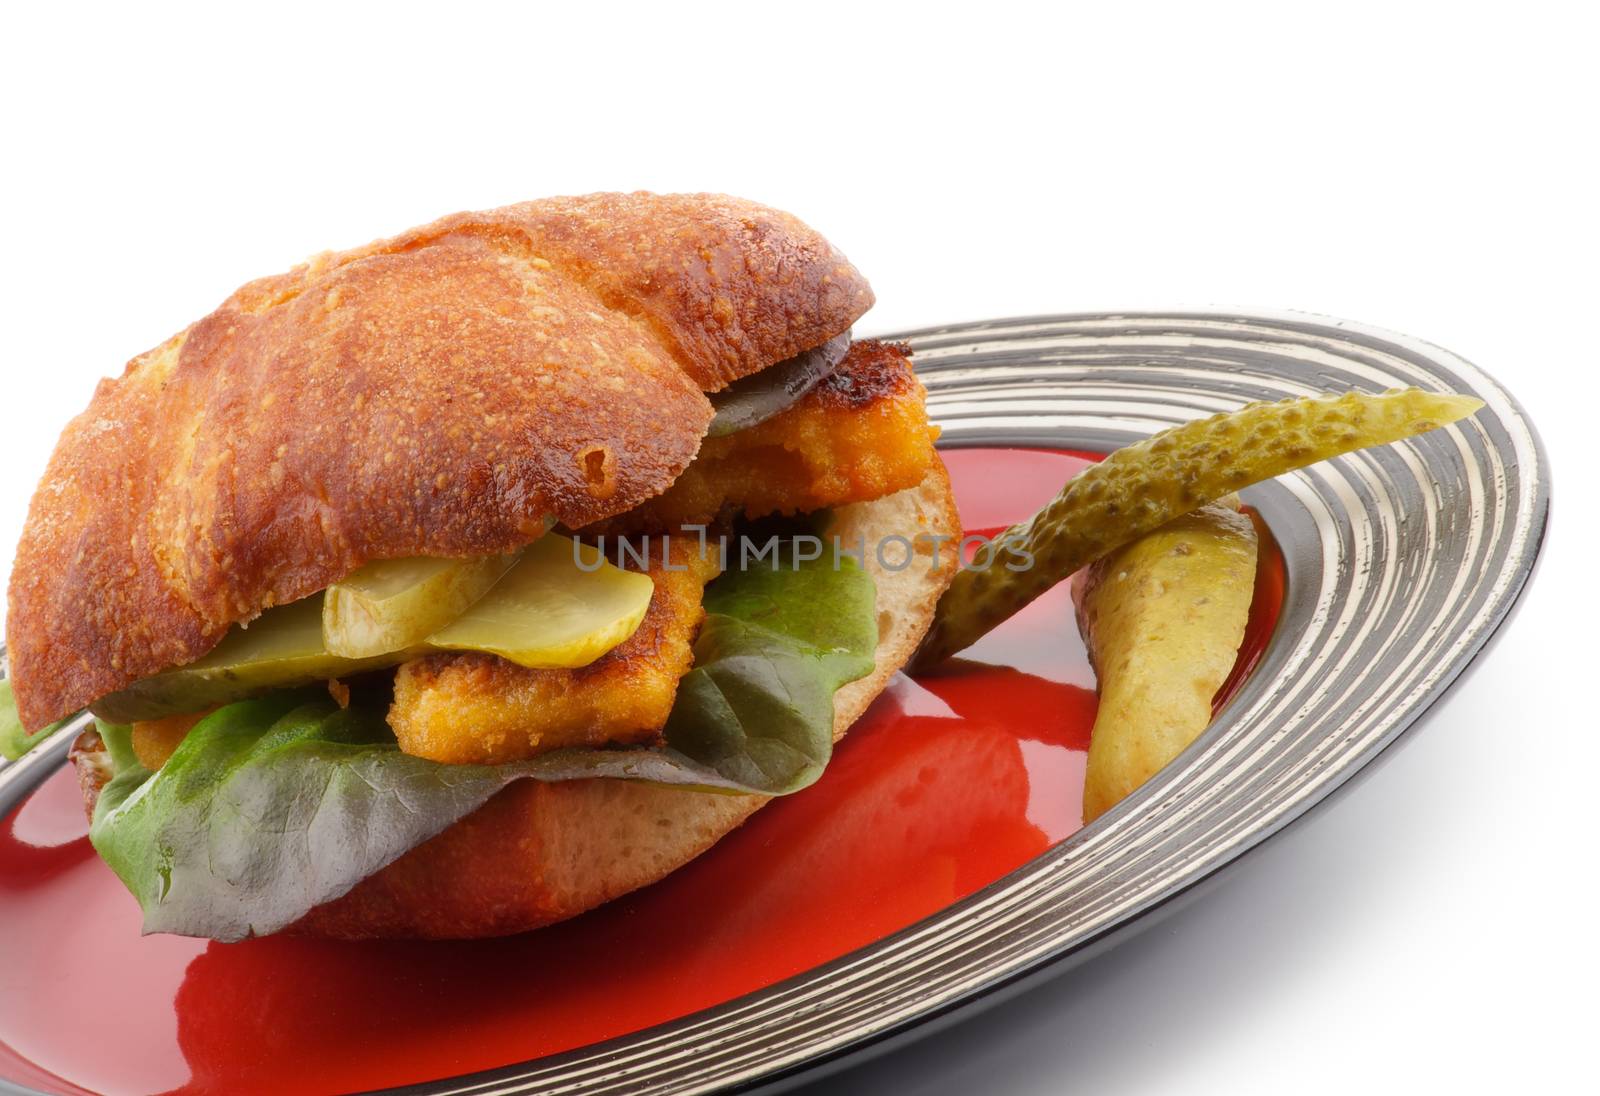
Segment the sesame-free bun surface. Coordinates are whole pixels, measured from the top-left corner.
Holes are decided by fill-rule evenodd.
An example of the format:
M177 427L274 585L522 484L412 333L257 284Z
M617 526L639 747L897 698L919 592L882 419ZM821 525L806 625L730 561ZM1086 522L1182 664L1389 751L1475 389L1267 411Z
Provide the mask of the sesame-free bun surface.
M481 809L361 883L344 896L314 910L289 931L346 938L390 937L469 938L510 934L557 922L659 879L698 856L769 801L765 798L686 791L618 780L592 780L552 783L525 780L510 785ZM910 657L929 627L936 602L955 571L954 550L946 545L935 568L927 551L902 570L886 570L869 549L885 536L960 535L960 527L944 466L936 459L924 483L879 500L854 504L836 511L830 532L848 549L864 537L868 568L875 580L879 635L873 673L842 688L835 696L835 741L842 737Z
M575 528L628 510L667 489L693 457L713 413L705 394L843 332L872 304L871 292L856 270L819 235L789 215L732 197L638 193L550 199L454 217L247 284L210 315L100 383L88 408L64 430L32 502L11 578L6 636L16 700L24 725L34 729L148 675L195 660L214 647L230 626L333 584L369 560L417 555L470 556L510 551L541 533L547 515Z

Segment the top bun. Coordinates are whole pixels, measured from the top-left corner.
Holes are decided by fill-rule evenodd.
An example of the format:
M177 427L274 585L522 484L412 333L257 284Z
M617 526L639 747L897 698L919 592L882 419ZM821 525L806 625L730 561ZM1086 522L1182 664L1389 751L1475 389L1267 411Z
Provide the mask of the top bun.
M726 196L635 193L550 199L450 217L366 247L320 256L288 273L248 283L208 316L100 383L90 404L63 432L30 507L10 582L7 636L15 700L25 727L36 728L148 675L204 656L232 625L327 587L370 560L418 555L469 556L511 551L539 535L548 516L574 528L627 511L670 486L696 452L713 412L705 394L846 331L874 300L860 273L819 235L790 215Z

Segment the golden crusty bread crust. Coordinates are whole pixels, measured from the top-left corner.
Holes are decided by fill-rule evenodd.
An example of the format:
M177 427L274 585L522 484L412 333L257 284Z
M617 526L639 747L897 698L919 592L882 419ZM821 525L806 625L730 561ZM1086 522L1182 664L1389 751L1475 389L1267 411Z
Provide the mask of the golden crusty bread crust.
M25 726L36 728L142 677L201 657L234 624L325 587L371 559L416 555L465 556L505 552L539 535L548 514L575 528L627 510L667 488L693 457L713 412L704 394L846 330L872 303L865 281L826 241L792 217L736 198L608 194L538 201L452 218L245 285L210 315L100 384L88 409L65 429L32 503L10 582L7 636L16 701Z
M609 779L544 784L529 780L514 783L472 815L399 859L340 898L316 909L289 931L342 938L469 938L510 934L557 922L657 880L701 854L768 801L761 797L700 793ZM876 582L879 637L874 672L842 688L835 696L835 740L843 736L911 656L929 627L936 602L955 572L955 552L946 544L935 569L926 550L904 570L886 571L869 550L866 563ZM829 531L848 549L862 536L869 547L886 535L959 535L960 527L944 466L936 459L924 483L885 498L840 508Z

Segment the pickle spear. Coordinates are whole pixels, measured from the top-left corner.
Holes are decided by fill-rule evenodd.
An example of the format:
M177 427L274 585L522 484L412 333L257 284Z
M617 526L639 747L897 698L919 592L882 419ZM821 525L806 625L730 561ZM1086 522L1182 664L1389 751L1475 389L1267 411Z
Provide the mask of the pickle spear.
M1233 411L1173 427L1121 449L1075 476L1044 509L981 548L970 565L958 574L938 604L934 622L914 661L913 669L928 669L968 646L1052 586L1105 554L1212 500L1265 479L1354 450L1398 441L1464 418L1483 406L1477 398L1408 388L1377 394L1351 393L1250 404Z
M485 595L448 626L426 638L428 648L486 651L532 669L576 668L587 665L631 636L643 619L654 592L654 581L646 574L624 570L605 561L598 550L556 534L548 534L528 546L519 562Z
M1258 546L1255 528L1231 498L1186 514L1104 557L1077 574L1073 589L1079 622L1098 679L1099 705L1089 748L1083 798L1084 822L1094 820L1177 756L1210 724L1214 698L1232 670L1247 625L1253 593Z
M519 553L464 559L421 557L374 561L325 591L322 621L323 639L328 653L350 659L369 658L412 647L458 618L465 610L486 594L518 560Z

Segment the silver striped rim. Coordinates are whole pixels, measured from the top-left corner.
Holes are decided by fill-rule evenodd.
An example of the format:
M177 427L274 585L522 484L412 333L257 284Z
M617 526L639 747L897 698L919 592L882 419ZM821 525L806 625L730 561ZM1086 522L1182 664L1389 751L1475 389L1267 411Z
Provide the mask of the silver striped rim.
M1477 394L1488 408L1464 424L1381 450L1356 454L1253 488L1246 496L1268 519L1284 551L1290 580L1283 615L1264 663L1211 729L1183 756L1100 821L979 893L892 937L773 987L667 1025L535 1062L404 1090L429 1093L704 1092L791 1079L806 1068L882 1041L1081 950L1211 875L1323 799L1392 743L1454 681L1502 623L1532 572L1548 511L1548 470L1535 433L1511 395L1485 374L1448 352L1404 336L1304 314L1189 313L1080 315L1015 319L923 330L908 334L947 446L1032 445L1109 448L1178 422L1254 400L1353 388L1372 390L1407 385Z

